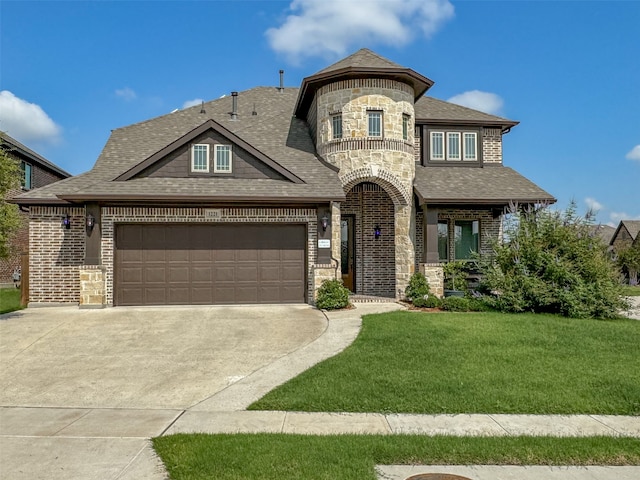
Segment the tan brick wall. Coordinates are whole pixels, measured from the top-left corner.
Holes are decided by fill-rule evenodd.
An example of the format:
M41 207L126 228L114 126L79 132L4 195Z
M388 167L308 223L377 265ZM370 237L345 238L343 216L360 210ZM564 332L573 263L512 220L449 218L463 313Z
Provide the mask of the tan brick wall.
M78 303L80 298L79 267L83 264L84 258L85 214L84 209L75 207L31 207L30 212L29 245L30 254L29 259L29 281L30 289L29 296L30 304L47 303ZM71 229L65 229L61 223L63 217L68 214L71 219Z
M119 223L258 223L305 223L307 227L307 283L308 301L312 303L314 292L314 267L317 256L317 213L315 208L219 208L221 218L214 220L205 217L205 209L216 207L172 208L149 207L102 207L101 248L102 262L105 269L105 301L107 305L113 305L114 251L114 226Z
M502 153L502 134L501 129L491 128L483 128L483 139L482 146L483 150L482 154L483 158L483 163L491 163L495 164L502 163L503 158Z

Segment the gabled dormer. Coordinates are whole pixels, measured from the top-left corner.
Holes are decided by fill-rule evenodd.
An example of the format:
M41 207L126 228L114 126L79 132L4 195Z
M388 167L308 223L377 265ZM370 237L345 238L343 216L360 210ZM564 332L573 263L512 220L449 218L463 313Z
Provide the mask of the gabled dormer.
M159 178L211 178L271 179L299 183L304 183L298 177L215 121L210 119L176 140L115 179L117 181L124 181L136 178L154 177Z

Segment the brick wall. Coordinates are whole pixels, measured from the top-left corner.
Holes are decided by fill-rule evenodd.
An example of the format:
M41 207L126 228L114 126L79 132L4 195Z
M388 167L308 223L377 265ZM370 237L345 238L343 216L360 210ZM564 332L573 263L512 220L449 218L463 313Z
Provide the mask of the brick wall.
M482 146L483 150L482 154L484 163L502 163L502 134L501 129L491 128L483 128L483 141Z
M85 214L83 208L56 207L31 207L30 212L29 245L29 264L30 304L45 303L79 303L79 268L84 262ZM71 229L66 229L61 224L62 218L68 214L71 219Z
M317 256L317 213L315 208L223 208L217 209L221 215L216 219L205 218L205 208L190 208L174 207L170 208L154 207L102 207L101 231L102 235L101 246L102 261L105 271L105 303L113 306L114 250L114 225L118 223L211 223L215 222L230 223L242 222L249 223L263 222L276 223L307 223L307 286L308 302L312 303L314 292L314 267Z
M341 215L355 215L355 243L356 293L360 294L396 298L395 238L394 205L390 197L380 186L370 183L362 183L355 186L347 195L346 201L341 204ZM381 227L382 235L377 240L374 235L374 229L377 224Z

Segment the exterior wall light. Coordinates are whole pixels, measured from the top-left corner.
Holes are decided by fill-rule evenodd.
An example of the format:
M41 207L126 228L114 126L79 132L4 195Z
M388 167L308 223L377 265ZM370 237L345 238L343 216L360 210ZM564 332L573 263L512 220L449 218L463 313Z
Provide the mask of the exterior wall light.
M95 224L95 218L92 214L88 214L86 217L86 225L89 230L92 230Z
M63 217L62 219L62 223L61 221L62 226L66 229L70 229L71 227L71 220L68 214Z
M328 226L328 217L325 213L321 219L321 224L323 231L327 231L326 230Z
M381 235L381 227L378 225L377 224L374 228L374 235L377 240Z

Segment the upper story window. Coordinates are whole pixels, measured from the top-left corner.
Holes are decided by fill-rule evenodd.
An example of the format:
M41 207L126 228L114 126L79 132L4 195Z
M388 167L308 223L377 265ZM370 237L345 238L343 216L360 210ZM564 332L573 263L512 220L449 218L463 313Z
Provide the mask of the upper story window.
M232 173L232 150L230 145L215 145L214 164L214 172L219 173Z
M192 144L192 150L191 171L194 172L204 173L209 172L209 144Z
M22 172L22 188L25 190L30 190L32 187L32 166L24 161L20 164Z
M431 131L429 137L429 161L470 161L477 162L479 159L477 140L478 136L477 132L459 131Z
M403 114L402 119L402 132L403 140L408 140L409 135L408 134L409 130L410 116L406 114Z
M332 138L335 139L339 139L343 137L342 122L342 114L334 114L332 117L331 121L332 125Z
M368 137L382 137L382 123L383 111L367 111L368 121Z

